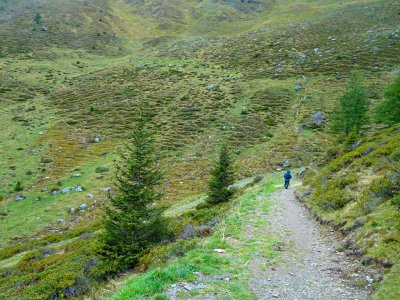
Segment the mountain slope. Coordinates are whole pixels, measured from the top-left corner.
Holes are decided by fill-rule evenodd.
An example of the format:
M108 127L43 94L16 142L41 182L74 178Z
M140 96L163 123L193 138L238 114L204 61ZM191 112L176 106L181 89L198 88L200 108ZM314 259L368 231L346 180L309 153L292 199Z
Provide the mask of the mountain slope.
M211 164L221 141L228 139L234 149L238 177L245 178L276 169L287 159L293 167L308 165L324 157L325 149L335 142L329 133L332 114L347 84L349 72L359 68L363 73L368 96L373 108L382 99L384 87L399 69L400 34L398 1L369 0L337 1L330 0L224 1L182 1L122 1L90 0L86 1L14 0L0 0L0 191L0 238L1 296L29 298L38 293L56 294L62 298L84 277L88 277L85 270L96 258L91 252L108 189L113 187L113 162L117 157L118 148L126 138L139 101L143 101L153 117L151 121L163 159L162 166L166 175L162 205L170 206L204 194ZM59 280L47 282L61 267L67 272ZM86 293L91 282L81 285L79 293ZM322 116L323 122L317 125L314 120L316 114ZM52 254L42 254L50 248ZM44 264L48 273L42 272ZM15 282L24 283L17 287Z

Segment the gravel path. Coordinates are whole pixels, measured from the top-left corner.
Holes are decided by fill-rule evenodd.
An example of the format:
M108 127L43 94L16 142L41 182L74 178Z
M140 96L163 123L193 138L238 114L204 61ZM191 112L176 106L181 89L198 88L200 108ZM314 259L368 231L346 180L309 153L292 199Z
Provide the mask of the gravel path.
M279 234L283 240L282 244L275 247L275 251L280 251L282 260L275 265L271 265L271 261L262 257L257 257L248 264L251 274L249 281L250 287L258 299L317 300L343 300L368 299L368 292L364 289L356 288L354 284L359 275L353 272L358 264L349 260L343 253L335 251L337 244L332 239L333 233L322 227L313 219L311 215L296 199L294 193L295 188L291 186L290 190L282 190L271 197L270 213L267 217L271 224L265 229L266 233Z

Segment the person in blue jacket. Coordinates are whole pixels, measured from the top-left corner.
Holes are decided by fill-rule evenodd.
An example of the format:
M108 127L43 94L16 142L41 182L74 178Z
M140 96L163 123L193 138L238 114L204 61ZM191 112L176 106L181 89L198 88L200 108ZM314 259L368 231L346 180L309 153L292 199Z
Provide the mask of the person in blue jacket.
M292 176L290 172L290 170L288 170L284 175L285 185L285 189L288 189L289 187L290 181L292 177Z

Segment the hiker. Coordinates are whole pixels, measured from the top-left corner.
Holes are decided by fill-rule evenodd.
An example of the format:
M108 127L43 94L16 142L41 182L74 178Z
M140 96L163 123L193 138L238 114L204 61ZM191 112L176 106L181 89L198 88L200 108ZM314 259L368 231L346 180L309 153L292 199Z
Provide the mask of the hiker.
M290 170L288 170L284 175L285 185L285 189L288 189L289 188L289 184L292 177L291 172L290 174Z

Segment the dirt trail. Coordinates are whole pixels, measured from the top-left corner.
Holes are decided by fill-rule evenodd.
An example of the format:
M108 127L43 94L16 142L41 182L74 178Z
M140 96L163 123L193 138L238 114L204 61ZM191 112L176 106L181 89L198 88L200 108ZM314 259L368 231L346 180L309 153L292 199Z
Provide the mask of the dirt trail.
M343 300L368 299L368 292L364 289L359 289L353 284L358 280L353 271L358 263L352 262L342 253L335 251L337 243L329 237L333 234L322 227L313 219L311 215L297 200L294 195L295 187L277 192L271 198L270 214L266 216L271 223L266 229L266 233L275 233L282 236L283 244L274 248L282 253L282 261L272 267L268 259L261 257L257 257L248 264L251 272L249 284L257 299L318 300Z

